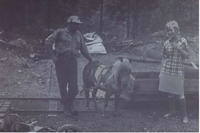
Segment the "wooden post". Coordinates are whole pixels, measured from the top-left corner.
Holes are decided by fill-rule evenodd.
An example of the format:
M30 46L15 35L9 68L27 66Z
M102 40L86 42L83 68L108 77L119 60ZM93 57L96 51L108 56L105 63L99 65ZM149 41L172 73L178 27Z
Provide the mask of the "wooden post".
M47 21L46 21L48 33L49 34L50 30L49 32L50 28L50 7L51 5L50 0L48 0L47 3Z

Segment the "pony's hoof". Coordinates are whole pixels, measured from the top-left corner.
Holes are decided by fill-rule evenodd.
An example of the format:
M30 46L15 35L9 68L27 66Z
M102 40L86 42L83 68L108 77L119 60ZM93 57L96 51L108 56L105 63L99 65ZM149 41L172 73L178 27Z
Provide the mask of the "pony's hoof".
M182 121L184 124L187 124L189 121L188 117L184 117Z

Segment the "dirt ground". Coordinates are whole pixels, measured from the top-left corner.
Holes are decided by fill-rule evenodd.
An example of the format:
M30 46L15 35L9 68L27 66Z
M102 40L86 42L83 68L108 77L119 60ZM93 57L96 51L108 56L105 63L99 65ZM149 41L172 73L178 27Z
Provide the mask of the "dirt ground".
M24 116L25 121L30 119L39 121L40 122L36 125L51 127L55 129L65 124L73 124L79 126L82 131L86 131L95 132L99 131L104 132L126 132L124 131L133 132L169 132L176 132L174 131L182 132L184 131L191 132L189 131L196 132L199 130L198 127L198 113L194 110L189 112L189 118L190 120L188 124L183 124L180 119L179 115L166 119L162 117L165 112L166 112L166 108L162 105L158 104L155 107L155 103L137 103L130 108L130 105L129 108L122 107L120 111L121 114L118 116L114 116L112 112L106 112L106 115L103 117L100 112L81 112L78 117L70 117L63 114L60 114L55 117L49 117L45 114L36 115L36 114L30 115L32 116L26 114L22 114L20 115Z
M79 116L75 118L64 116L64 114L60 114L55 117L50 118L45 114L20 114L25 120L34 119L38 121L38 125L49 126L55 128L67 123L75 124L81 127L83 131L197 131L199 130L198 125L199 125L198 116L197 105L193 107L194 109L189 109L189 118L190 120L188 124L182 124L180 120L179 116L173 117L174 118L165 119L161 116L166 112L166 106L154 103L150 105L146 103L138 103L134 105L130 105L126 107L122 107L120 116L114 117L111 112L107 112L106 116L102 117L101 113L89 112L81 112ZM0 90L1 96L18 97L59 97L59 93L54 68L52 69L53 71L51 82L51 89L49 89L50 81L50 76L51 66L52 62L48 60L43 60L35 62L28 60L23 60L19 58L13 53L8 50L4 50L0 49ZM159 65L153 64L145 65L141 63L133 63L133 71L159 71ZM101 61L107 65L112 64L115 57L120 55L116 53L117 54L99 55L95 55L92 57ZM87 62L87 60L80 57L78 60L79 68L78 83L80 90L82 87L82 79L81 72L84 66ZM134 56L129 54L128 56Z

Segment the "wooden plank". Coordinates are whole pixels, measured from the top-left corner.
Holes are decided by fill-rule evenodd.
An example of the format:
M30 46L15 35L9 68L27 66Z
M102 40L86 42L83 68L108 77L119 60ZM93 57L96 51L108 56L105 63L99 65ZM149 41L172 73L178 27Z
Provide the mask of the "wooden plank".
M58 106L58 102L56 101L50 100L49 105L49 111L56 111Z
M194 93L198 93L199 91L199 79L185 79L184 86L186 94L191 92Z
M156 72L157 71L153 72L135 72L131 73L133 74L135 78L140 79L158 79L159 77L160 72ZM185 79L191 80L195 79L199 79L199 71L194 69L190 67L185 67L185 71L184 69L185 75Z
M161 62L161 60L155 59L139 59L131 58L129 57L130 60L134 62L143 63L151 63L160 64ZM193 67L191 63L192 62L187 61L187 62L182 63L186 66L188 66ZM197 66L199 65L197 64L196 64Z
M159 79L136 79L135 82L134 89L135 89L137 93L156 93L158 91L159 83ZM186 95L188 93L198 93L199 89L199 80L197 79L185 79L184 84L185 91Z
M159 80L157 79L136 79L135 82L134 88L136 91L137 92L144 92L145 93L158 91Z

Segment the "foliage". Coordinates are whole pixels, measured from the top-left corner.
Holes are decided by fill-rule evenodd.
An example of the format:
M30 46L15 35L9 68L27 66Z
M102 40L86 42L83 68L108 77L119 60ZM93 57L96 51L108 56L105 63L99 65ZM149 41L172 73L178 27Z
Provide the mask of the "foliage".
M199 2L196 0L103 0L104 4L103 5L104 8L103 13L103 30L107 35L107 33L112 34L116 36L120 39L123 39L127 37L134 38L138 36L143 35L163 29L164 24L169 20L176 19L179 23L183 31L189 28L193 32L198 33L198 12ZM0 29L10 33L16 33L24 35L28 35L32 37L41 38L45 37L47 35L45 31L48 29L53 28L53 29L64 26L66 21L67 17L71 15L79 15L85 23L83 24L82 29L83 32L94 31L98 31L100 22L100 6L101 0L44 0L0 0L0 14L1 18L0 25Z

